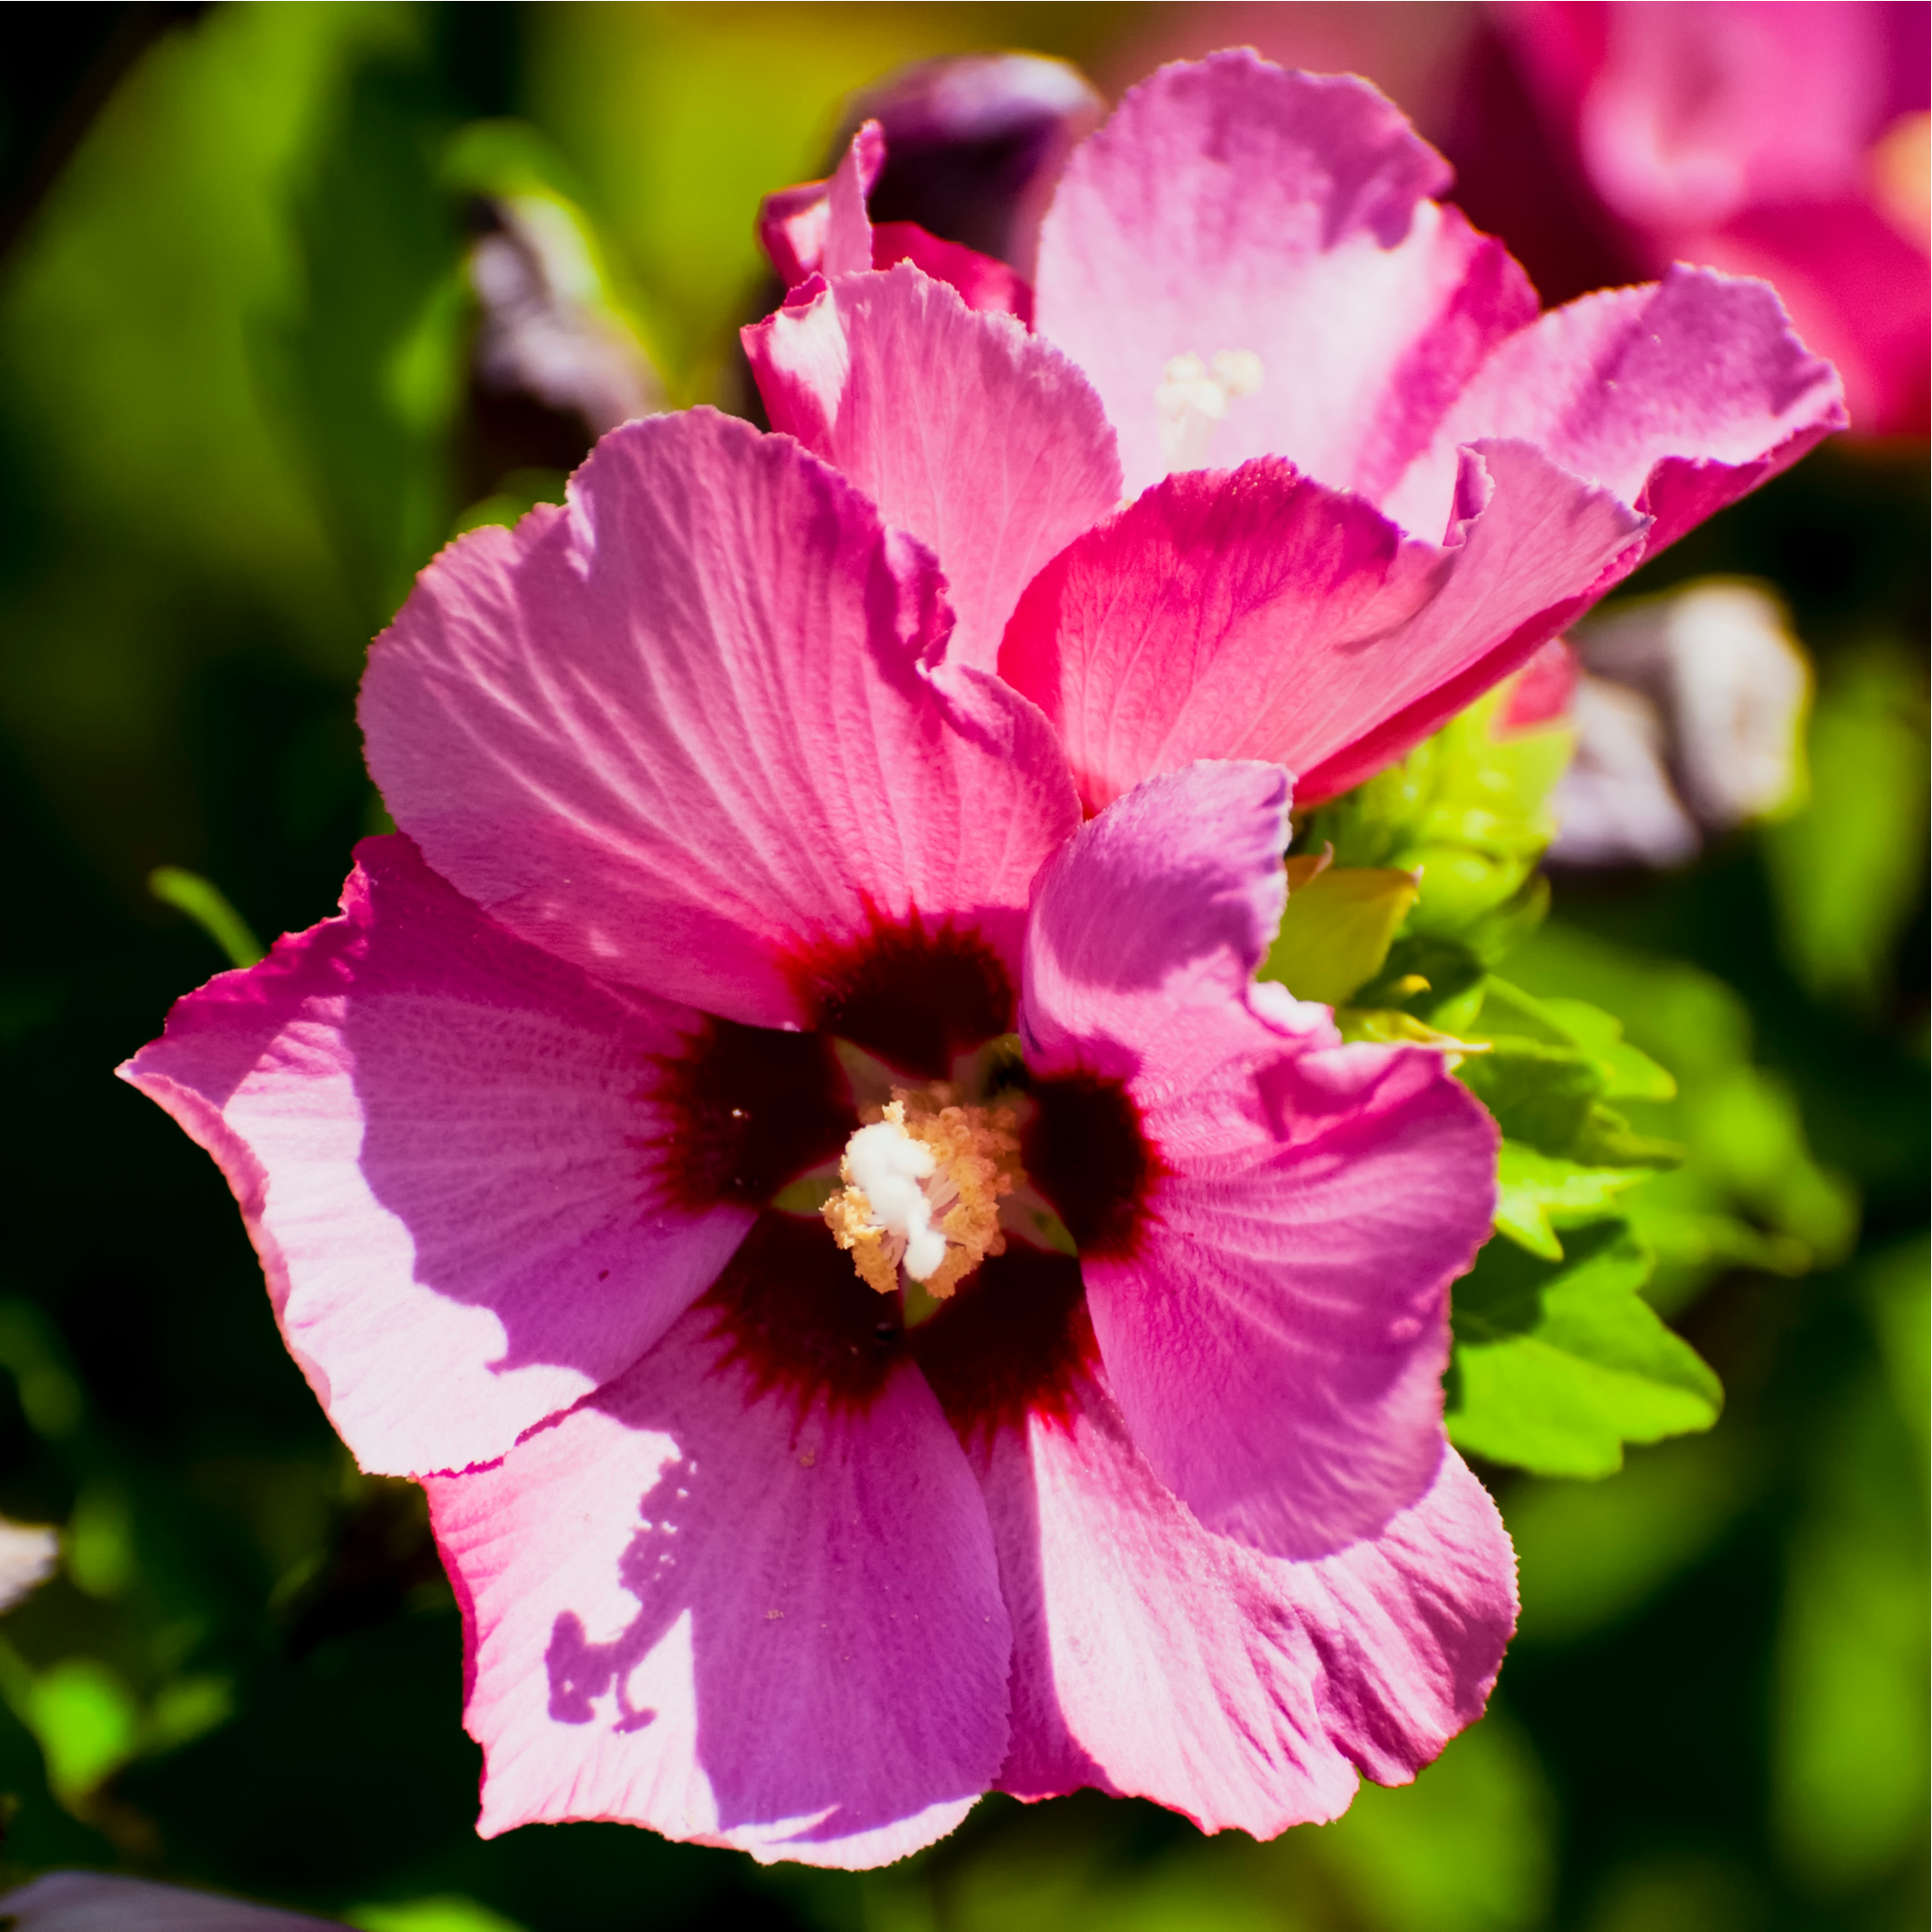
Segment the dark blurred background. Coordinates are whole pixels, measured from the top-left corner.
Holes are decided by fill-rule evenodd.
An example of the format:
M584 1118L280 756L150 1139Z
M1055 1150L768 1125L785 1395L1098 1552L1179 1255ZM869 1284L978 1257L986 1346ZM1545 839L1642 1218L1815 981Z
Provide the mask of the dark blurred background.
M1093 1794L1032 1808L989 1799L955 1837L905 1865L865 1877L783 1870L597 1824L473 1837L478 1755L460 1730L460 1627L412 1487L358 1477L282 1349L232 1200L206 1157L110 1073L223 958L205 931L148 891L158 865L205 875L265 939L330 913L354 838L384 820L361 766L353 699L365 647L426 557L458 527L552 496L595 431L638 409L742 397L731 330L761 299L752 219L763 192L821 171L852 93L914 58L1019 44L1077 62L1108 97L1162 59L1250 40L1290 64L1368 71L1469 171L1472 216L1509 232L1553 298L1644 268L1634 232L1599 209L1513 213L1527 185L1569 180L1510 20L1459 6L14 6L0 14L0 708L12 878L0 967L10 1182L0 1266L0 1513L64 1526L61 1574L0 1624L1 1878L76 1862L200 1883L347 1916L375 1932L585 1932L640 1926L1346 1928L1376 1932L1924 1926L1926 1899L1926 450L1919 419L1828 447L1661 559L1630 594L1718 572L1775 585L1816 669L1805 799L1674 870L1561 873L1552 917L1511 976L1607 1006L1683 1082L1681 1202L1719 1201L1764 1238L1662 1272L1653 1295L1724 1378L1729 1408L1713 1434L1632 1452L1624 1473L1591 1485L1489 1471L1520 1545L1525 1612L1492 1715L1406 1791L1367 1790L1344 1822L1259 1846Z

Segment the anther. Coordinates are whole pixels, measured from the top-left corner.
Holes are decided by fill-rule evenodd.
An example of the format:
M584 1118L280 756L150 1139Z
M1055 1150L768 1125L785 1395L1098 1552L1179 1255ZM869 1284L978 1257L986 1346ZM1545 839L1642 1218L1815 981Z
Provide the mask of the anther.
M895 1088L886 1107L867 1110L865 1123L851 1136L840 1163L841 1189L826 1203L822 1214L839 1246L850 1252L860 1277L881 1293L898 1289L900 1270L935 1300L944 1299L988 1257L1005 1251L999 1204L1017 1184L1018 1139L1014 1115L1007 1108L956 1104L951 1088L941 1084L919 1092Z

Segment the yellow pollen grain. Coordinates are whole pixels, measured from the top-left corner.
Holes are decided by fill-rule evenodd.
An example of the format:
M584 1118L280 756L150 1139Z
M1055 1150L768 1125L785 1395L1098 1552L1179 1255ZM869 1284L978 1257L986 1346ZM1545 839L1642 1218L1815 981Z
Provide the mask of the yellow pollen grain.
M947 1082L920 1090L894 1089L887 1106L864 1110L862 1125L888 1121L933 1153L934 1171L922 1184L947 1247L939 1267L919 1286L936 1301L949 1298L987 1257L1003 1253L1007 1242L999 1220L1001 1201L1015 1190L1019 1176L1017 1121L1011 1108L959 1104ZM905 1239L881 1228L863 1190L854 1184L848 1157L840 1163L841 1190L827 1200L822 1214L838 1246L850 1252L859 1277L880 1293L896 1291Z

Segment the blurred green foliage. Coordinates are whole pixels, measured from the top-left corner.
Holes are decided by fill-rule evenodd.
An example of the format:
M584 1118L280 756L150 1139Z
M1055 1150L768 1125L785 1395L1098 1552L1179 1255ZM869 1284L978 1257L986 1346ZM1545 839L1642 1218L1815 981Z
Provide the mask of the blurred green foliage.
M146 891L156 867L190 867L247 932L272 934L328 912L355 836L378 819L353 719L361 654L420 563L453 529L557 494L555 472L467 473L465 197L478 190L546 194L582 229L607 304L650 346L675 401L732 396L729 330L754 300L756 197L820 167L844 92L910 56L1018 41L1082 59L1192 17L1108 7L322 7L218 6L160 36L113 97L0 271L0 720L16 910L0 940L14 1212L0 1278L0 1512L64 1526L61 1574L0 1624L0 1771L7 1875L80 1861L220 1886L409 1932L582 1932L631 1926L1328 1928L1902 1927L1925 1922L1925 503L1923 452L1824 452L1662 558L1638 588L1719 570L1776 581L1819 664L1807 806L1670 877L1559 880L1537 876L1560 733L1499 734L1486 706L1299 832L1336 869L1423 870L1412 908L1391 890L1326 964L1366 1037L1439 1033L1488 1049L1463 1067L1510 1128L1511 1215L1459 1295L1454 1427L1497 1492L1520 1549L1525 1616L1492 1715L1404 1791L1365 1790L1343 1821L1260 1847L1091 1793L1039 1807L988 1800L951 1841L869 1877L776 1869L599 1824L473 1837L477 1754L460 1731L460 1629L414 1489L355 1474L280 1344L231 1200L202 1154L106 1072L234 949ZM1514 1474L1503 1463L1602 1474L1606 1482Z

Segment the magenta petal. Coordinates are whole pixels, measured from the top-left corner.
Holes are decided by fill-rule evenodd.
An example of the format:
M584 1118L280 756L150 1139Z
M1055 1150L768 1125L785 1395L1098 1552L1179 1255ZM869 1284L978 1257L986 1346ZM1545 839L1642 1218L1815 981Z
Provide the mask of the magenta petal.
M1448 1289L1488 1236L1494 1205L1495 1128L1478 1103L1425 1050L1349 1045L1284 1051L1255 1022L1191 1029L1128 1085L1161 1173L1149 1194L1141 1236L1124 1254L1082 1260L1095 1334L1136 1440L1157 1471L1208 1526L1279 1555L1316 1556L1373 1533L1429 1488L1442 1451L1440 1377L1448 1362Z
M1157 1481L1102 1385L1087 1380L1065 1424L1036 1418L991 1444L983 1476L1014 1632L1014 1742L999 1784L1023 1798L1048 1797L1084 1784L1152 1799L1188 1814L1207 1830L1239 1828L1264 1839L1294 1824L1333 1819L1350 1804L1359 1774L1385 1784L1406 1782L1483 1710L1517 1615L1513 1551L1493 1503L1453 1451L1445 1451L1432 1485L1375 1536L1314 1562L1269 1559L1207 1531Z
M1134 1439L1159 1476L1208 1526L1278 1555L1310 1558L1373 1534L1429 1489L1443 1452L1440 1378L1448 1356L1448 1287L1488 1236L1494 1202L1495 1130L1486 1112L1429 1051L1336 1043L1323 1012L1249 983L1282 906L1285 782L1266 766L1204 764L1141 785L1091 823L1041 870L1029 925L1021 1036L1037 1074L1120 1080L1135 1109L1151 1170L1132 1228L1080 1259L1095 1337Z
M684 1208L662 1200L646 1164L663 1089L700 1015L600 984L495 926L426 868L406 838L365 840L338 917L283 941L261 966L220 977L176 1005L164 1034L121 1069L218 1160L245 1213L285 1339L362 1467L397 1474L461 1466L500 1455L525 1429L573 1403L637 1358L716 1277L753 1219L741 1206Z
M1359 79L1289 73L1243 50L1163 69L1125 97L1111 121L1073 154L1042 230L1037 280L1037 327L1076 359L1097 387L1119 433L1129 491L1138 491L1174 467L1232 467L1252 456L1279 453L1327 483L1378 496L1428 443L1441 412L1494 343L1535 318L1536 296L1500 244L1473 233L1459 213L1428 199L1448 186L1448 167L1374 88ZM1260 389L1233 400L1202 455L1175 462L1156 401L1170 358L1230 352L1260 357Z
M1493 352L1444 418L1432 445L1390 495L1383 507L1406 528L1427 532L1440 526L1455 494L1459 446L1488 437L1534 441L1556 464L1656 518L1639 556L1653 554L1709 514L1743 496L1846 423L1841 385L1831 365L1806 351L1768 284L1679 266L1657 284L1592 295L1549 313Z
M1030 584L1008 627L999 661L1003 676L1043 709L1063 739L1087 809L1094 811L1146 777L1207 755L1265 758L1295 771L1301 802L1314 803L1378 769L1525 659L1578 610L1644 527L1641 517L1566 473L1526 444L1485 445L1463 475L1469 509L1448 548L1413 540L1362 499L1325 489L1278 460L1254 461L1236 472L1173 475L1068 547Z
M828 214L823 254L811 267L829 278L870 270L872 263L872 234L866 201L886 158L883 132L877 121L867 121L856 131L828 185Z
M702 410L631 422L607 436L573 480L569 506L467 535L434 561L372 654L360 703L371 767L397 819L437 869L511 929L591 970L756 1026L810 1025L814 1013L797 963L803 950L849 941L912 913L970 923L1013 963L1031 873L1078 819L1061 751L1037 711L991 678L938 664L950 621L935 562L833 470L783 439Z
M1048 558L1120 501L1121 474L1114 438L1098 400L1078 368L1009 319L971 311L953 291L908 265L841 280L802 308L782 310L745 331L745 343L773 424L838 467L877 507L886 522L908 531L938 554L957 619L949 658L991 670L1008 618L1027 582Z
M758 242L781 280L790 288L816 272L831 275L863 270L871 266L871 230L865 203L886 158L883 136L877 122L867 122L854 136L833 178L799 185L766 196L758 213Z
M604 1817L647 1825L672 1837L736 1846L760 1858L856 1867L890 1861L944 1835L990 1784L1007 1750L1009 1634L982 1496L930 1390L908 1361L893 1370L867 1408L796 1404L778 1392L757 1393L727 1361L702 1304L629 1375L488 1469L429 1484L434 1529L466 1611L470 1683L466 1722L487 1753L481 1830L488 1836L534 1820Z
M1239 1010L1279 923L1286 900L1289 781L1280 768L1257 762L1200 762L1185 771L1151 779L1080 830L1040 871L1029 919L1020 1025L1030 1065L1049 1075L1064 1070L1099 1040L1108 1041L1123 1065L1095 1070L1122 1073L1205 1009L1217 1022L1223 1010Z
M932 278L952 286L970 310L1010 315L1030 328L1033 317L1033 290L1006 262L934 235L913 221L875 223L872 232L872 267L883 270L906 260Z

